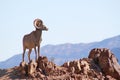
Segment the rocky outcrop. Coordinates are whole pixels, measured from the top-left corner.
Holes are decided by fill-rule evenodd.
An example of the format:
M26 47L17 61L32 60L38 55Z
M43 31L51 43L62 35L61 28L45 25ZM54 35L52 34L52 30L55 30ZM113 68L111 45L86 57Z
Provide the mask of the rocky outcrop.
M120 80L120 66L116 58L110 50L105 48L96 48L91 50L89 55L88 58L84 58L79 60L77 60L66 62L63 65L59 66L58 66L52 62L48 60L48 58L44 56L40 56L38 59L38 61L31 60L29 63L23 62L20 63L20 66L13 68L12 68L8 70L0 70L0 79L26 79L43 80ZM4 73L4 74L1 73L5 72Z
M83 59L78 60L64 63L62 66L67 68L68 72L72 74L71 77L75 76L74 77L74 79L79 80L90 80L99 79L97 80L101 79L99 80L104 79L104 76L100 70L100 67L99 69L98 65L95 64L92 59L87 58L83 58Z
M89 57L90 58L91 58L96 62L94 63L98 64L102 71L106 76L108 75L118 79L120 79L120 65L118 64L118 60L117 59L114 55L109 49L105 48L96 48L92 50L91 51Z

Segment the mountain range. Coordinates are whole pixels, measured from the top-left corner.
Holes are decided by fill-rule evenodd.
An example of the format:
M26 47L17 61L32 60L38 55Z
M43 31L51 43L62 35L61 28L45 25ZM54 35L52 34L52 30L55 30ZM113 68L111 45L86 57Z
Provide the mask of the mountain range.
M58 65L60 65L64 63L65 62L73 60L82 58L87 57L91 49L96 48L108 48L114 53L118 60L119 62L120 60L120 35L116 36L111 38L105 39L101 41L97 42L86 43L82 43L74 44L70 43L55 45L48 45L41 47L41 54L42 56L46 56L50 59L49 60L53 61ZM18 54L4 61L0 62L0 67L1 69L15 67L13 66L18 66L19 64L22 60L22 54ZM34 51L32 51L31 56L32 59L36 58L35 57ZM25 58L26 62L28 58L27 59L27 54L26 52Z

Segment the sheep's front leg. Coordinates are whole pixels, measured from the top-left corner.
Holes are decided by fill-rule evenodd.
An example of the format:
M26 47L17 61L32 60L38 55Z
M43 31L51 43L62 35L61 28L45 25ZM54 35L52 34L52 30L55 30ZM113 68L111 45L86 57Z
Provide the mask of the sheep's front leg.
M37 62L38 57L37 59L37 54L36 47L34 47L35 55L36 55L35 58Z
M40 55L40 44L38 47L38 59Z
M28 55L29 63L30 61L30 54L32 50L33 49L29 49Z

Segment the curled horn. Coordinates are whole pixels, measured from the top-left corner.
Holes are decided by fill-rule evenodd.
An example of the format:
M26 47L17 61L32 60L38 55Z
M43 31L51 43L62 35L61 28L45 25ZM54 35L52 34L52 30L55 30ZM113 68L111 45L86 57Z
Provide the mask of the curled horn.
M35 19L33 23L35 27L35 28L40 29L42 24L43 24L42 20L37 18L38 19Z

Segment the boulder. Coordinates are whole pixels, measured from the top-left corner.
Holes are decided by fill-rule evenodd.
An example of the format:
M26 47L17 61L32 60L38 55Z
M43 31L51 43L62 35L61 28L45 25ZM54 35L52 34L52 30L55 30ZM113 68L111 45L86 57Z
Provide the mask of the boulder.
M35 77L35 73L37 68L37 63L33 60L31 60L28 64L28 74L33 77Z
M108 75L106 75L105 80L116 80L116 79Z
M80 61L78 60L74 60L76 61L67 62L62 65L62 67L64 67L68 68L68 71L73 73L73 72L78 74L79 72L80 74L81 69L80 65Z
M47 57L43 56L39 56L37 63L38 63L38 68L42 69L43 71L47 65L48 60Z
M64 67L69 68L70 64L69 60L68 62L66 62L61 66Z
M105 75L109 75L117 79L120 79L120 65L118 63L117 59L114 55L109 49L105 48L96 48L94 49L93 49L90 51L89 58L91 58L95 61L94 62L98 64L102 71Z
M27 63L23 61L23 62L20 63L20 65L19 69L22 74L23 75L27 75L28 73L28 64Z
M83 60L80 61L81 67L81 69L84 75L85 73L87 76L87 72L88 73L90 69L89 64L87 61Z
M88 58L92 58L95 62L96 64L98 62L98 58L103 50L103 47L102 49L96 48L95 48L91 50L89 55Z
M38 68L41 69L42 74L46 75L46 76L51 74L54 69L56 65L52 62L48 61L47 57L43 56L44 57L40 56L38 59L38 63L37 61L38 65Z

